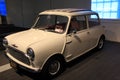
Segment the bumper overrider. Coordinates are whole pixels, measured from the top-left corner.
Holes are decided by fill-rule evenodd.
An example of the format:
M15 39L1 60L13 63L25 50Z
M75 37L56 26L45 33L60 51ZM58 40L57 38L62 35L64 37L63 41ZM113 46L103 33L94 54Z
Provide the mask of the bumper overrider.
M10 65L13 69L17 70L18 69L22 69L29 72L36 73L41 72L40 68L37 68L31 65L25 64L25 63L20 61L12 56L10 53L6 52L6 56L10 62Z

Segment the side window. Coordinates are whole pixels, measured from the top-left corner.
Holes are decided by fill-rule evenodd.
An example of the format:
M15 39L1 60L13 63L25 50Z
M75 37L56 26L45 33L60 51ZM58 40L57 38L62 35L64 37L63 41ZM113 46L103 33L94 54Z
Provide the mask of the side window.
M75 31L80 31L86 29L87 29L86 17L84 16L73 16L71 19L70 25L69 28L69 32L68 30L69 33Z
M79 16L77 17L78 21L80 30L88 29L87 28L86 17L84 16Z
M93 15L88 15L88 19L89 27L93 27L99 25L100 25L100 21L98 15L96 14L91 14Z

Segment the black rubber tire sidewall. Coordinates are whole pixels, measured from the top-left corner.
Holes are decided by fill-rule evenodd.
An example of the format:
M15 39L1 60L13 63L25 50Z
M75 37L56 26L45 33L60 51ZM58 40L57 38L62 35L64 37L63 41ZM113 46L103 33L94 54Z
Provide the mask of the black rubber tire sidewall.
M57 76L62 73L65 69L64 62L58 57L53 57L49 59L44 66L42 72L42 76L45 77L49 78L53 78ZM52 75L50 74L48 69L50 64L51 64L51 62L55 61L53 60L58 60L60 63L60 68L58 72L59 73L57 73L54 75Z

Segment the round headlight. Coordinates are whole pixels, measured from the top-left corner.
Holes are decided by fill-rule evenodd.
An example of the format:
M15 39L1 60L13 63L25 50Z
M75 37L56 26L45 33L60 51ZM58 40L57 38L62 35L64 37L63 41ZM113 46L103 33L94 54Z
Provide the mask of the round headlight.
M6 38L4 38L3 41L3 46L5 46L5 48L8 44L8 42Z
M32 48L28 48L27 51L27 57L31 59L32 60L34 60L35 54L34 56L34 52Z

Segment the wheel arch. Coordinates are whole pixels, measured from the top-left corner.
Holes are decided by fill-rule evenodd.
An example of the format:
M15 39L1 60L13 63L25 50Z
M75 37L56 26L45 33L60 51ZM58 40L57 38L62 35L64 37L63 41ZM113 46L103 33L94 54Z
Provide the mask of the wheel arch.
M65 59L63 55L59 53L55 53L57 54L50 55L44 62L41 69L43 69L46 64L50 59L57 58L61 59L61 60L64 64L65 66L66 62Z

